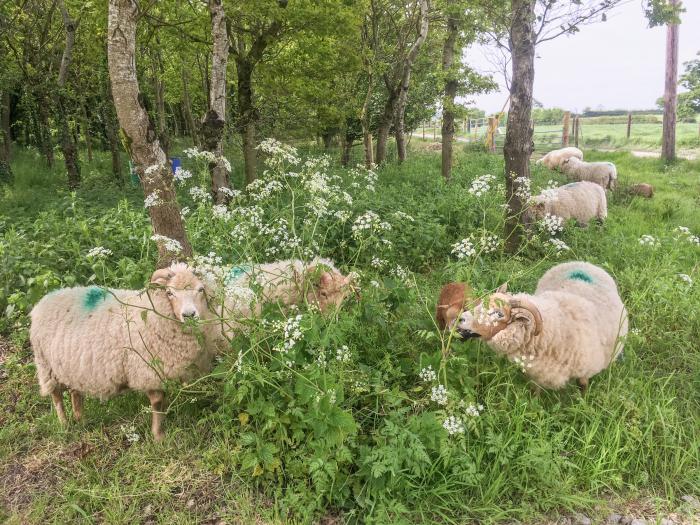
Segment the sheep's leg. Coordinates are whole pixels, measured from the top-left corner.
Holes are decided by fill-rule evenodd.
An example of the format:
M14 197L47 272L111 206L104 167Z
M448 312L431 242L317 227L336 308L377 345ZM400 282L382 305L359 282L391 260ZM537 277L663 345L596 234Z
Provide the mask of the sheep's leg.
M56 387L51 393L52 400L59 420L62 425L67 425L68 422L65 413L63 401L63 387Z
M163 411L164 397L163 391L153 390L147 392L148 397L151 404L152 412L152 433L155 440L159 442L165 437L161 429L161 425L164 415Z
M83 403L83 395L79 392L71 389L71 402L73 410L73 416L75 421L79 421L82 417Z
M588 387L589 382L589 378L579 378L578 381L579 386L582 393L585 393Z

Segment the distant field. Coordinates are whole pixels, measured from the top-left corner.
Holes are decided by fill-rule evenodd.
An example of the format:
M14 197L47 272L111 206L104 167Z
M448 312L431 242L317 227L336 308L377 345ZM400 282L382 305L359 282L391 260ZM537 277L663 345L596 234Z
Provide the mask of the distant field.
M661 146L662 123L660 117L658 123L646 122L633 122L629 141L626 137L627 122L611 123L602 122L599 117L581 118L579 142L581 146L588 148L611 148L627 150L658 150ZM684 123L677 123L676 133L677 147L681 150L695 150L700 149L700 131L698 123ZM546 150L551 149L561 143L562 125L535 125L535 140L536 150ZM439 128L425 127L425 140L439 140L441 135ZM502 147L505 136L505 126L501 125L496 140L497 146ZM475 140L474 132L467 134L461 129L458 134L459 140ZM485 128L479 128L476 140L484 140ZM419 138L423 138L423 128L421 126L413 135ZM569 142L574 143L573 131ZM648 115L643 118L648 119Z

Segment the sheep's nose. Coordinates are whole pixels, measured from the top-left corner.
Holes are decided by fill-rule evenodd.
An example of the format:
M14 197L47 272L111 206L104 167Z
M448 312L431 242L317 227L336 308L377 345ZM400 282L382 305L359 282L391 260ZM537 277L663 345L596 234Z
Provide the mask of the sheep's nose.
M197 317L197 311L195 310L185 310L187 311L183 311L182 314L183 318L193 318Z

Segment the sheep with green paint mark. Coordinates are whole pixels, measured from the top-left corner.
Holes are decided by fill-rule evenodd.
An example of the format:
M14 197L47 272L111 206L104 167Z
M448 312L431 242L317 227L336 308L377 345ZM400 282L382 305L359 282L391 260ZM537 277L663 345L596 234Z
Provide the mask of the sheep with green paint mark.
M482 302L471 311L464 312L457 326L457 332L464 338L481 338L493 349L519 365L527 375L542 387L557 389L562 388L572 379L576 379L584 390L590 378L606 368L622 351L628 328L628 316L615 282L610 275L601 268L585 262L575 261L557 265L543 275L534 294L507 294L505 284L490 296L488 303Z
M175 264L169 268L158 270L151 276L151 286L144 290L109 290L97 287L77 287L58 290L45 296L32 310L30 336L42 395L51 395L61 424L67 423L63 402L63 391L70 390L74 416L77 421L82 417L83 394L105 399L129 389L146 392L152 405L152 433L157 440L162 439L161 423L163 416L163 383L167 380L189 380L206 372L212 363L216 344L221 339L221 329L209 308L204 285L186 264Z
M602 223L607 218L607 200L605 190L597 184L585 181L566 184L562 187L546 190L531 199L530 205L525 214L526 222L532 222L543 219L548 213L565 219L574 219L581 227L586 227L590 221L595 219Z

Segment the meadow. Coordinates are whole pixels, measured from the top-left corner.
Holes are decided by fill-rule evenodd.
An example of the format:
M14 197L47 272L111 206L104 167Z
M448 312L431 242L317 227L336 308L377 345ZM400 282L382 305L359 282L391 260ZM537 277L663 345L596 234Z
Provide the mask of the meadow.
M620 189L610 198L608 221L582 229L567 223L556 244L543 228L514 256L502 250L503 158L469 150L458 152L452 183L441 180L439 154L414 151L404 165L390 163L375 172L342 169L311 147L298 150L268 142L265 175L227 209L213 206L200 188L207 188L205 164L193 157L182 161L190 176L178 188L189 236L201 264L231 265L315 254L333 258L342 269L360 273L361 293L328 317L305 307L292 314L302 336L290 342L283 329L289 315L272 306L219 358L211 375L186 385L169 385L165 441L159 445L150 438L146 397L131 392L109 401L87 400L83 422L61 429L48 399L40 397L27 336L29 310L44 294L58 287L89 284L141 288L152 272L156 255L141 189L113 184L106 154L84 165L85 182L78 192L66 192L62 169L46 170L36 150L17 150L13 166L15 182L0 189L0 402L0 516L6 523L402 523L539 523L578 511L602 519L616 505L641 505L690 517L680 497L700 494L700 213L700 162L682 161L669 165L623 153L585 152L588 159L615 161L620 175ZM584 395L573 385L559 392L535 392L518 367L500 358L479 341L458 342L437 330L433 318L437 290L447 281L463 279L485 294L507 280L511 290L532 292L540 275L559 262L578 259L598 264L614 276L631 317L624 357L594 379ZM565 181L561 175L533 165L533 191ZM625 187L634 182L652 183L657 191L651 200L626 195ZM462 429L450 433L443 423L452 415L462 421ZM447 389L447 401L439 405L432 391L439 384ZM463 241L473 248L462 258L454 245ZM90 256L96 246L110 251Z

